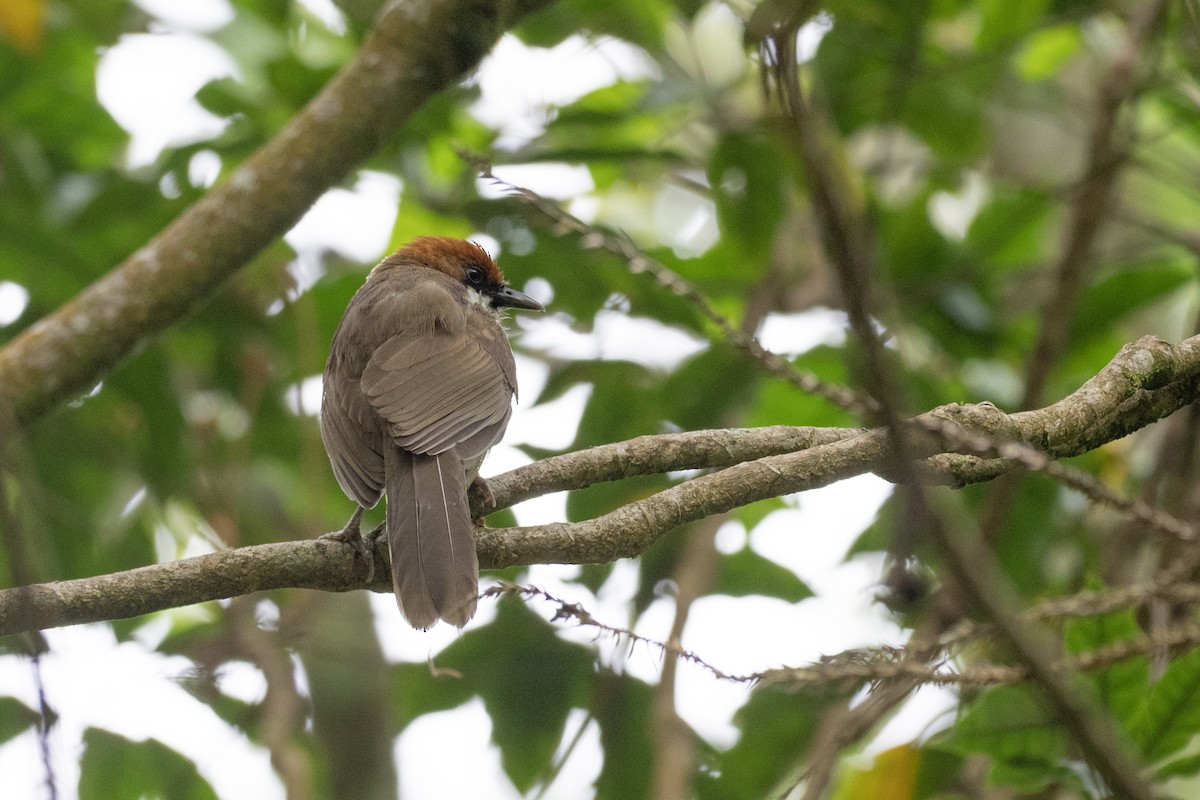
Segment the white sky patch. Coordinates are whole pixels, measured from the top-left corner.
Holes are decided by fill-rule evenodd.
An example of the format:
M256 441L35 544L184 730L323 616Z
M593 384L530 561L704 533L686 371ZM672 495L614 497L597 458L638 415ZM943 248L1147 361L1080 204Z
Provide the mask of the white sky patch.
M501 767L499 749L491 743L491 719L479 697L454 710L424 715L413 721L400 736L395 747L400 784L400 796L408 798L467 797L484 797L496 800L520 800L521 796L515 789ZM447 758L448 753L471 753L468 768Z
M671 246L679 257L695 257L701 255L714 245L720 237L714 201L693 191L668 183L659 192L655 198L652 211L655 233L663 242Z
M201 188L211 187L219 176L222 164L220 156L214 151L205 149L195 152L189 160L188 169L188 180L194 187Z
M543 797L565 800L580 800L595 796L594 783L600 773L603 762L599 725L588 713L579 708L572 708L569 713L564 729L564 734L554 757L554 762L563 765ZM569 755L567 751L577 734L580 742Z
M340 10L329 0L296 0L301 5L332 32L338 35L344 34L346 30L346 22Z
M568 164L560 162L495 165L492 171L496 177L516 186L529 189L549 199L564 200L593 191L595 187L590 171L586 166ZM480 196L486 199L496 199L509 196L509 190L486 178L477 178L476 185Z
M545 385L549 370L543 362L516 353L517 377L521 400L517 402L502 442L493 448L484 463L481 472L485 476L493 476L529 464L533 460L514 445L526 444L549 449L565 449L570 445L593 388L588 385L575 386L553 401L535 406L533 402ZM566 492L558 492L530 499L513 507L519 525L534 525L565 521L566 517Z
M818 595L795 605L764 596L732 597L715 595L699 599L692 609L682 644L727 673L752 673L783 664L804 664L845 649L880 643L902 645L905 634L873 599L880 577L882 558L868 555L844 563L845 552L891 492L891 485L873 476L862 476L799 495L799 508L773 512L757 526L749 538L755 551L795 571ZM702 668L680 664L676 699L680 715L711 743L726 748L737 740L732 714L749 698L749 688L718 681ZM661 641L668 633L675 604L666 598L655 602L638 621L636 631ZM656 654L633 650L627 667L631 673L654 684L662 661ZM778 637L780 630L804 630L805 636ZM910 734L920 729L908 726Z
M962 185L958 192L952 193L944 191L935 192L929 199L927 208L931 223L943 236L954 241L963 241L971 224L990 196L990 184L979 171L971 170L965 173Z
M526 444L545 449L559 450L568 448L574 438L576 429L592 392L592 386L580 384L573 387L551 401L537 405L518 406L510 422L504 438L506 444ZM494 471L503 468L494 459L488 464Z
M219 538L214 530L205 523L203 532L188 536L177 558L182 559L206 555L216 552L215 542L219 542Z
M618 311L602 310L596 314L592 334L574 330L564 315L553 315L528 321L521 341L528 349L542 353L551 358L617 360L629 361L654 369L670 370L708 346L704 340L650 318L629 316Z
M111 629L104 625L86 625L46 631L52 650L43 660L43 675L47 692L60 717L51 737L53 769L64 797L76 797L83 732L89 727L100 728L139 742L152 737L193 761L222 800L261 798L283 800L283 788L271 767L268 753L218 717L213 710L187 693L178 682L195 668L188 659L148 652L138 642L117 643ZM22 776L28 775L40 781L39 757L29 749L37 743L29 732L0 747L0 774L6 775L6 793L14 791L10 778L20 784ZM36 709L31 669L27 658L0 655L0 683L8 694ZM18 792L10 796L42 797L41 786L26 795Z
M234 11L228 0L190 0L184 4L174 0L135 0L136 5L159 20L164 25L173 30L200 33L211 33L226 25L234 19Z
M256 666L246 661L234 660L225 662L218 668L215 678L218 690L224 695L248 704L260 703L264 699L267 691L267 683L262 671Z
M309 376L290 386L285 390L283 401L286 408L293 414L311 417L316 417L320 412L323 390L323 380L321 375Z
M28 290L16 283L9 281L0 281L0 327L6 326L18 320L28 306L30 296Z
M607 37L592 39L577 35L571 36L552 48L529 47L512 34L505 34L481 64L477 74L482 96L469 110L479 121L500 131L496 146L502 149L514 149L541 134L557 106L568 104L593 91L621 80L632 81L660 76L657 65L643 50L620 40Z
M366 263L378 261L385 254L398 210L402 182L394 176L372 171L361 171L352 189L336 188L327 191L283 238L297 252L297 258L287 267L296 285L288 293L288 300L293 300L314 285L324 274L321 255L330 249L351 260ZM283 301L277 301L267 313L277 313L283 309Z
M520 289L547 308L553 302L554 294L553 285L543 277L531 277Z
M130 167L139 167L153 162L165 147L204 140L221 133L227 122L205 110L195 99L195 94L203 85L216 78L237 75L237 67L231 56L210 40L190 33L124 34L114 46L102 55L97 68L97 97L113 118L132 136L126 158Z
M387 247L398 209L402 183L396 176L364 169L359 173L352 189L335 188L326 192L285 236L285 241L298 252L332 249L350 259L370 263L380 258Z
M374 616L375 627L385 658L393 662L424 662L433 658L436 664L437 653L458 639L463 633L446 623L439 623L428 631L419 631L411 628L401 615L394 595L370 592L370 601ZM475 615L462 632L485 626L493 621L496 611L496 600L480 601ZM481 591L490 585L485 575L480 582Z
M815 57L820 44L824 37L833 28L833 17L827 13L821 12L802 26L797 33L797 58L800 63L804 63Z
M956 691L948 687L926 685L918 688L865 746L865 754L874 755L891 748L919 739L924 740L934 733L950 725L955 719L950 713L958 706L959 699Z
M848 327L848 317L844 311L822 308L816 308L791 314L771 313L765 318L756 336L765 348L780 355L797 356L821 345L839 346L844 344Z
M146 486L144 484L134 491L130 498L123 507L119 515L120 519L126 519L138 509L146 498L148 491Z
M550 402L533 405L534 400L545 386L550 370L544 362L516 353L517 373L517 385L520 389L521 398L512 410L512 418L504 434L504 443L533 445L551 450L561 450L570 445L583 413L583 408L592 392L589 386L575 386ZM495 474L518 466L509 467L490 457L487 464L489 473Z
M664 37L665 50L677 64L697 81L713 88L722 88L737 82L745 73L749 64L743 41L744 24L725 3L709 3L696 14L690 23L668 22Z
M739 520L728 520L718 527L714 540L714 546L721 554L730 555L736 553L745 547L748 542L748 534L744 525Z
M816 591L837 591L844 586L834 576L854 540L875 517L879 508L892 492L892 484L870 474L846 479L829 486L787 497L796 507L773 512L757 525L751 535L751 544L755 551L794 571Z

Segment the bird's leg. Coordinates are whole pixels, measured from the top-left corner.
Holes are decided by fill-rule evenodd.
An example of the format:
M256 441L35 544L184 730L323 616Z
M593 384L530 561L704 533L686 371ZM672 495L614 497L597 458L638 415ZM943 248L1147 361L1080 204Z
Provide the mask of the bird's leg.
M364 511L364 507L358 506L353 514L341 531L324 534L320 538L343 542L352 546L357 554L361 555L366 562L368 571L365 583L369 584L373 581L374 571L374 561L373 544L382 526L368 534L369 542L361 535L361 521Z
M351 517L341 531L332 532L323 535L319 538L336 540L352 544L354 540L361 540L361 521L364 511L363 507L357 506Z
M488 509L490 514L496 504L495 497L487 481L483 477L476 475L468 486L468 499L475 498L477 505L481 505ZM483 515L472 520L477 527L486 527Z

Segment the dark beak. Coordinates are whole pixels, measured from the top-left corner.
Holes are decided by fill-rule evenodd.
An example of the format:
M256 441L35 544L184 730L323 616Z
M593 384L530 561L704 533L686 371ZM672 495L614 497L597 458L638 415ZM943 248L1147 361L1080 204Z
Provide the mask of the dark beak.
M509 307L534 311L545 311L543 305L527 295L508 286L503 286L491 294L493 305L497 307Z

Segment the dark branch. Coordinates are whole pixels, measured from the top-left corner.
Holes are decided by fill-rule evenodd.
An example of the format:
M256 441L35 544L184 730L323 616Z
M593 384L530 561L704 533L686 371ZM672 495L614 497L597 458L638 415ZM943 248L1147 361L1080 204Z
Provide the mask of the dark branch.
M476 65L506 29L550 0L511 0L501 3L481 3L476 0L431 0L390 3L380 16L376 28L355 59L272 140L148 244L53 313L34 324L0 351L0 407L20 425L36 421L63 403L87 391L123 359L201 303L260 250L288 230L319 197L379 148L432 95L453 83Z

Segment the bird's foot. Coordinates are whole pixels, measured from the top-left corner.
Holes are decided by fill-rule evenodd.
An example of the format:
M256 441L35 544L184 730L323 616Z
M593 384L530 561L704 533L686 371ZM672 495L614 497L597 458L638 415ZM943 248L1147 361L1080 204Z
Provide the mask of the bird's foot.
M485 511L484 515L472 518L474 523L477 527L486 527L484 519L486 515L491 513L495 510L496 502L495 497L486 479L476 475L468 487L468 501L475 501L471 505L480 507Z
M364 560L367 566L366 584L372 583L374 575L374 542L382 529L382 525L370 532L365 539L361 532L361 520L364 510L359 506L341 531L337 531L324 534L318 538L342 542L350 545Z

